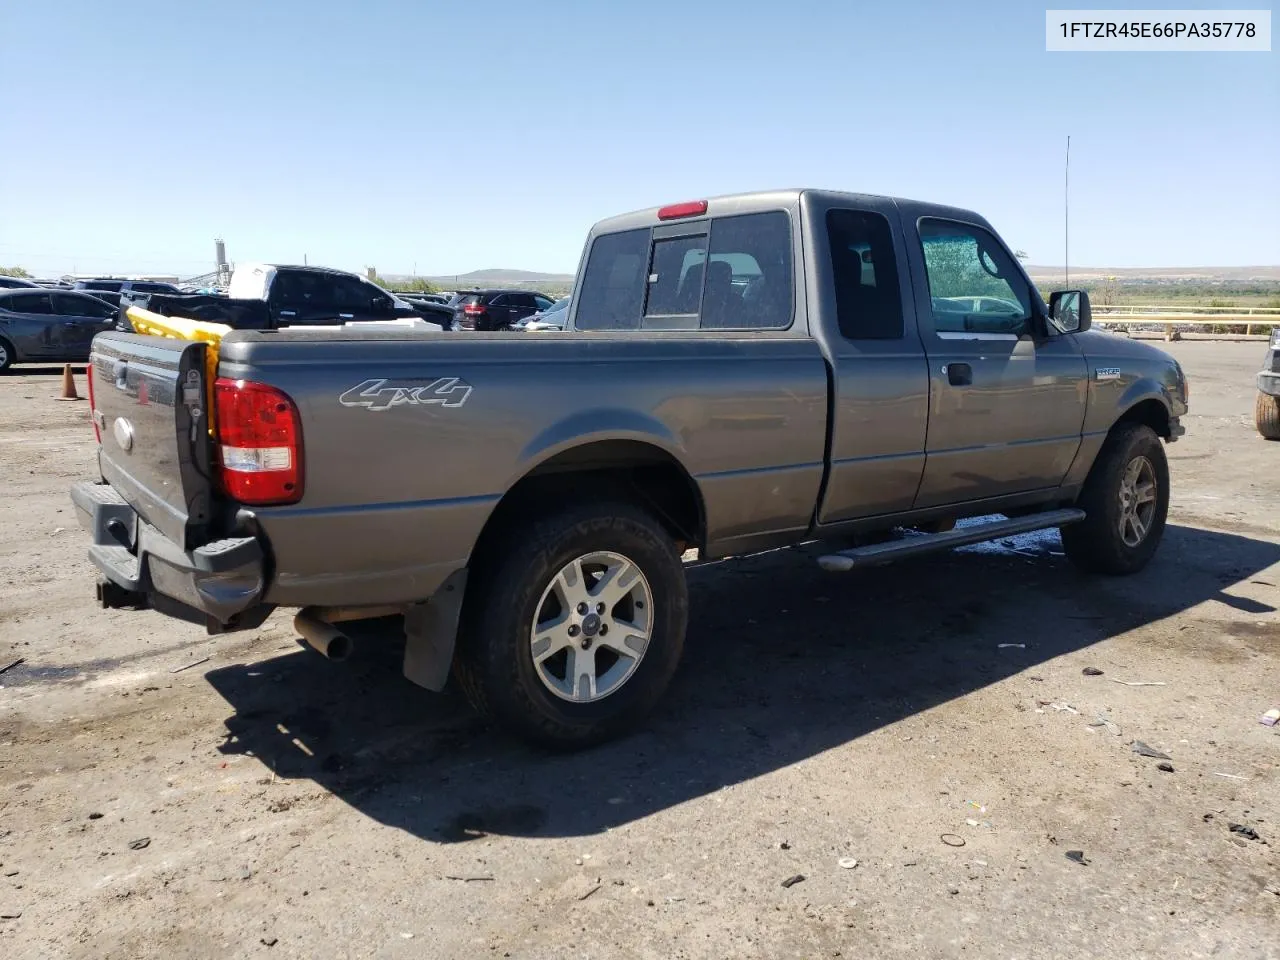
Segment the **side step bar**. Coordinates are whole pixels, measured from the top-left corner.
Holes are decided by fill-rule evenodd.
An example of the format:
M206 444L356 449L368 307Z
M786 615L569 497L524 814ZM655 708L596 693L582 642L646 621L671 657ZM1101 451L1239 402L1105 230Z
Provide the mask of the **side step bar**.
M843 572L859 568L879 565L905 558L983 542L998 538L1066 525L1086 519L1085 511L1075 508L1064 508L1027 516L956 528L942 533L913 535L901 540L849 549L820 557L818 561L823 569L834 572Z

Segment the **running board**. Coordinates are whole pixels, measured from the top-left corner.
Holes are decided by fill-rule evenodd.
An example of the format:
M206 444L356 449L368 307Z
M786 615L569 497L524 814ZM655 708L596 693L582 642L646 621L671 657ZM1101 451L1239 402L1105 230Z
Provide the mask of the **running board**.
M1066 525L1086 519L1085 511L1075 508L1064 508L1016 518L957 528L941 533L914 535L901 540L850 549L819 557L818 562L823 569L834 572L844 572L858 568L878 565L905 558L983 542L998 538Z

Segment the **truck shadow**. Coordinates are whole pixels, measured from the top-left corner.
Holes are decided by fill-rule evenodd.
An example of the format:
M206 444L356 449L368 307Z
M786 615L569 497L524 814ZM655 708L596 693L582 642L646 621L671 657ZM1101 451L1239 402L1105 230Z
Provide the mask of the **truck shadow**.
M595 834L789 765L1016 674L1063 669L1045 662L1213 599L1245 615L1275 612L1271 606L1234 595L1230 589L1280 561L1280 545L1236 535L1170 525L1158 559L1132 579L1082 577L1062 558L1056 536L991 545L855 574L824 574L812 560L819 548L808 546L691 568L692 616L682 669L647 729L624 740L578 754L551 754L529 749L486 728L454 692L432 696L400 676L399 645L371 640L348 665L335 665L308 651L213 671L207 678L233 708L222 752L255 755L282 779L310 779L371 818L432 842L461 842L485 835L570 836ZM1251 637L1259 623L1244 620L1226 634Z

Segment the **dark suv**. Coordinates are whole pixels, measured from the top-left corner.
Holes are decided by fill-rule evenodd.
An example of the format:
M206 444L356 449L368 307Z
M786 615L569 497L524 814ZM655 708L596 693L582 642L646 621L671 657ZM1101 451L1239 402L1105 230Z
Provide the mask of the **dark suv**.
M491 289L466 291L455 294L449 305L455 310L455 329L483 331L508 330L517 322L551 306L554 301L542 294L525 290Z

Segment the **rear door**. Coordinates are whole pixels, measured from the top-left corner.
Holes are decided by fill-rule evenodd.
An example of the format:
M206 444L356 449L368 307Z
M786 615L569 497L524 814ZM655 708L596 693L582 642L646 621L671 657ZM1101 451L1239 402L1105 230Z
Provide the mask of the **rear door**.
M830 468L825 492L817 514L820 525L912 509L924 469L928 406L928 363L917 327L904 246L893 201L868 197L830 202L819 198L807 199L820 296L819 327L833 370Z
M509 294L499 294L490 298L486 306L486 313L478 323L478 329L491 330L498 330L509 326L512 320L512 302Z
M51 294L61 338L60 358L66 360L83 361L88 359L93 338L98 334L114 327L119 310L92 296L56 291Z
M9 312L4 329L5 336L12 341L19 354L25 358L40 359L56 358L61 355L63 334L53 311L51 297L48 292L22 292L4 298L3 303Z
M278 269L272 281L269 293L269 301L273 320L277 326L331 324L340 322L338 315L342 312L337 305L332 276L319 271Z
M512 325L531 316L539 310L538 302L532 294L509 294L508 298L510 302L509 317L507 321L508 326Z
M1050 335L1039 296L1001 240L983 224L904 211L903 231L913 238L908 251L920 280L916 285L917 309L930 372L930 408L926 465L915 507L921 508L1051 488L1060 485L1080 445L1088 384L1084 356L1073 336Z

